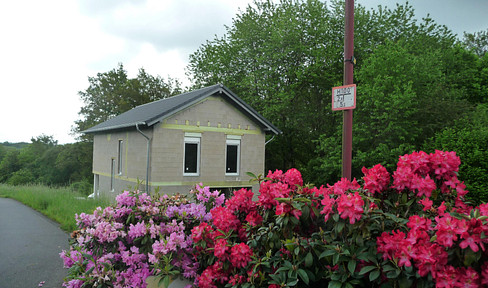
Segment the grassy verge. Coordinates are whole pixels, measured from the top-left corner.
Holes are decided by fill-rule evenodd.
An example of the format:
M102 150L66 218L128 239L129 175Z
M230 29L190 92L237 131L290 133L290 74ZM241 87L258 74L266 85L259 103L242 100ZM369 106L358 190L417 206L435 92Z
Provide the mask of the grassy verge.
M46 186L39 185L23 186L13 186L0 184L0 197L12 198L23 203L40 212L60 224L61 229L70 232L77 229L75 218L75 214L86 213L92 213L97 206L105 207L111 204L108 199L87 199L80 194L73 192L67 188L50 188Z

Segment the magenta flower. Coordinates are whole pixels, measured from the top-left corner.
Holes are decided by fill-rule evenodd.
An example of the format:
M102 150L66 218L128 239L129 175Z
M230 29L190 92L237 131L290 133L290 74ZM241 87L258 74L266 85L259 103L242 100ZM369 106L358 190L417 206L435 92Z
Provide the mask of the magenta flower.
M363 211L364 202L358 192L353 193L355 194L350 193L341 195L341 196L338 200L337 209L339 213L341 218L344 219L349 218L350 224L354 224L357 220L361 219Z

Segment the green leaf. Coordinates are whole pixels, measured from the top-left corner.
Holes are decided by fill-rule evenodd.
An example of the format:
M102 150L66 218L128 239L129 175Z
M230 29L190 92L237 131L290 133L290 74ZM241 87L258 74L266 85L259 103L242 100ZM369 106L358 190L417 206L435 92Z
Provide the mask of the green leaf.
M332 216L334 217L332 217L335 222L338 222L339 220L339 214L337 213Z
M338 281L332 281L330 282L329 283L328 288L340 288L342 287L342 283Z
M338 234L339 233L343 230L344 226L345 228L345 223L343 222L338 222L335 228Z
M388 272L386 276L388 276L386 277L390 279L394 279L396 278L400 275L401 271L397 269L398 270L395 270Z
M376 270L372 271L369 275L369 280L372 281L376 280L380 275L380 271Z
M304 261L305 263L305 267L309 267L312 266L313 262L313 256L311 252L308 252L306 256Z
M333 257L333 265L339 264L338 263L340 258L340 254L335 254Z
M246 172L246 176L247 175L252 179L257 179L257 176L251 172Z
M337 253L335 250L329 249L330 250L326 250L320 254L319 259L321 259L328 256L331 256Z
M300 253L300 247L296 247L294 250L294 254L298 256Z
M161 287L168 288L170 284L170 276L166 276L163 278L161 278L158 284L158 287Z
M375 269L377 269L377 267L375 266L366 266L364 267L360 270L359 275L363 275Z
M296 279L292 281L287 283L287 286L294 286L298 283L298 279Z
M298 274L305 284L308 285L309 283L309 279L308 275L305 270L301 269L298 269Z
M350 261L349 259L348 265L348 269L351 274L354 274L356 267L356 263L357 265L356 261L351 259Z

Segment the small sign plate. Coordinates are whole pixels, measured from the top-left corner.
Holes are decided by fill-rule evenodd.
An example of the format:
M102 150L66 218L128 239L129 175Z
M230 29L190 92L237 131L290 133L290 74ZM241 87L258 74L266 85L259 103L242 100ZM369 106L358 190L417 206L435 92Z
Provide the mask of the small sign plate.
M338 87L332 87L332 110L341 110L356 109L356 84L347 85Z

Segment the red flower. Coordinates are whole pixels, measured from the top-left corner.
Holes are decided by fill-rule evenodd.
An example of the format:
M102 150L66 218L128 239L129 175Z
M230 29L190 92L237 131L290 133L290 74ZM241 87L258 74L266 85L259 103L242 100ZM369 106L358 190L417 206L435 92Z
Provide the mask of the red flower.
M298 185L299 186L303 186L303 182L301 173L296 169L295 168L291 168L293 169L289 169L284 175L283 183L284 182L288 184L292 190L296 189Z
M458 278L457 280L458 282L456 287L471 288L476 288L480 287L480 278L478 273L471 267L466 268L462 267L458 269L458 273L457 274Z
M431 209L433 204L433 201L432 201L427 197L419 201L418 202L418 203L424 206L423 211L427 211Z
M263 220L262 216L256 211L252 211L246 216L245 221L246 221L252 226L256 226L261 224Z
M363 209L364 202L358 192L353 193L355 194L350 193L348 194L344 194L339 198L338 203L337 209L342 219L345 219L349 217L350 224L353 224L362 217Z
M193 242L198 242L202 240L206 234L208 234L212 232L212 228L206 223L205 222L201 222L198 226L195 226L192 230L192 238Z
M234 191L234 195L230 199L226 200L226 204L225 202L226 207L232 211L242 212L247 214L248 213L255 208L255 203L252 199L254 195L254 193L244 188L241 189L236 191Z
M211 210L212 220L212 221L216 228L221 230L225 232L227 232L231 230L237 231L238 227L240 226L240 222L239 220L233 212L233 211L225 207L216 207Z
M246 267L250 260L251 260L252 252L251 248L246 244L245 243L241 243L236 245L231 248L231 254L230 261L233 266L237 268L242 268Z
M341 195L345 193L349 190L356 190L360 188L360 186L354 178L352 182L345 178L341 178L341 180L337 182L332 186L328 186L333 190L333 194L337 195Z
M334 204L335 204L335 199L327 195L324 195L324 199L320 202L323 206L323 208L320 214L324 214L324 220L326 223L329 218L331 213L332 213Z
M267 181L262 183L259 191L260 195L258 196L259 204L260 205L267 209L269 209L277 205L278 205L278 201L275 200L275 198L289 198L291 190L287 184L279 182L275 183Z
M364 189L369 190L367 191L373 195L376 193L382 193L386 189L387 189L390 182L390 175L385 168L380 163L369 169L362 167L362 171L365 176L363 177L364 183Z
M225 260L227 253L230 249L227 245L228 245L228 243L226 239L221 238L216 240L214 250L214 255L218 258L222 260Z
M432 222L430 219L418 216L419 215L414 215L409 217L409 221L406 226L413 230L417 230L428 231L432 229L431 226Z

